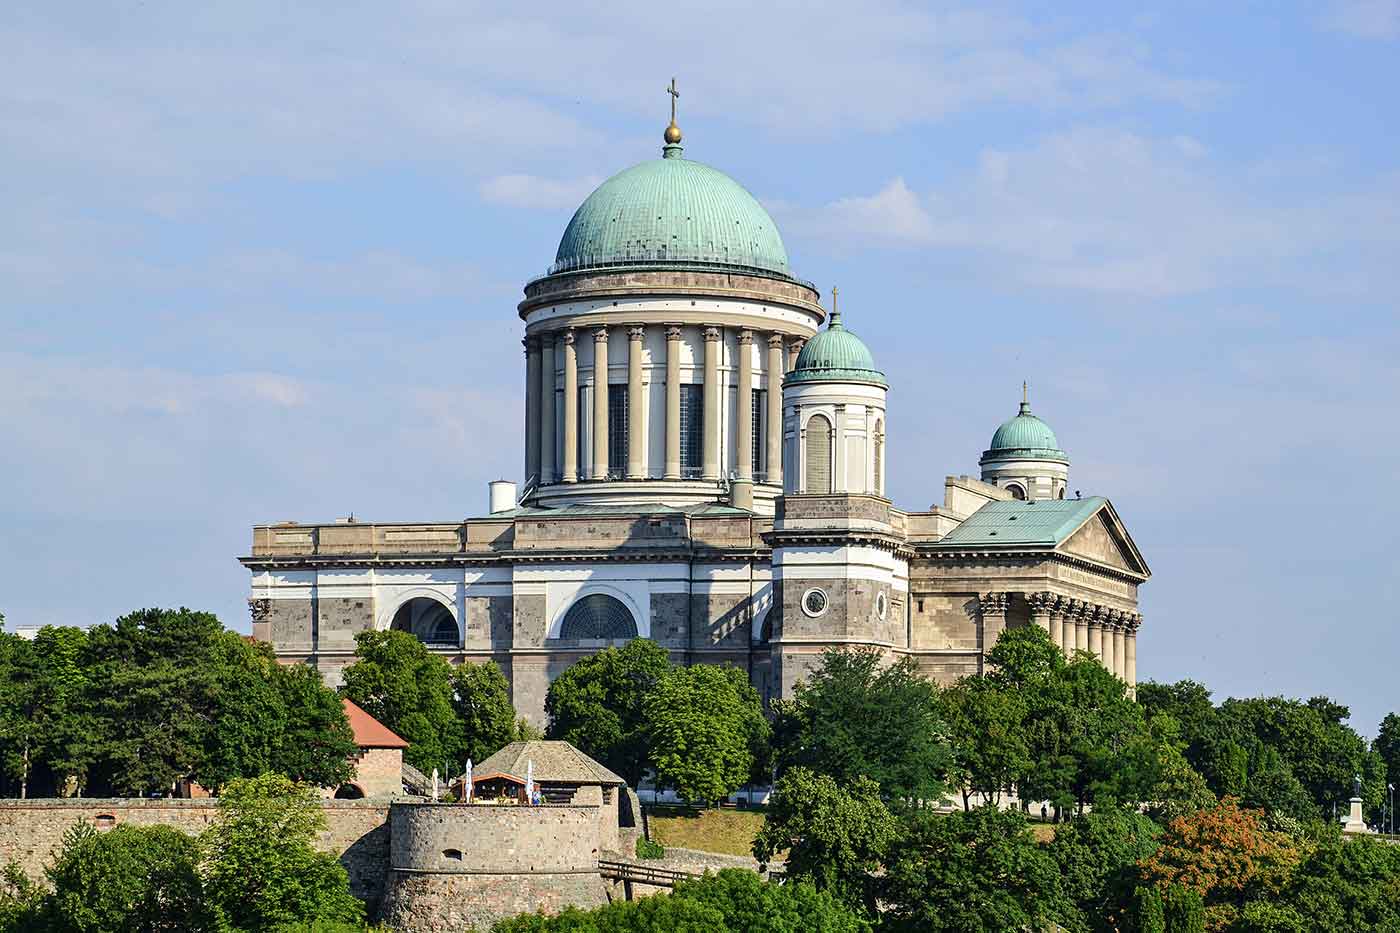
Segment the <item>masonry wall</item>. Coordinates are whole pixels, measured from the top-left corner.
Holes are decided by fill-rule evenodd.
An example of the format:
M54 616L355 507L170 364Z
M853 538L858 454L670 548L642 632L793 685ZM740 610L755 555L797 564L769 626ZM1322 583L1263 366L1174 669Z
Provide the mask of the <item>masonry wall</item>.
M146 799L38 799L34 800L0 800L0 865L14 861L32 880L43 880L43 870L56 858L66 831L76 823L87 822L102 831L120 825L167 825L194 835L206 829L217 815L217 800ZM388 864L388 804L368 801L323 800L322 805L328 826L317 841L319 849L336 854L350 875L351 890L359 897L374 904L381 898Z

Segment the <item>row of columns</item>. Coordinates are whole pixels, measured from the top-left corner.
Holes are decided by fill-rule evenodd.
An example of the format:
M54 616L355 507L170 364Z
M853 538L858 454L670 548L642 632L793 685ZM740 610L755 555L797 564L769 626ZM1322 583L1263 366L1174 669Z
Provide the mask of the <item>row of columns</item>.
M1068 657L1079 651L1089 651L1109 670L1132 687L1136 684L1136 637L1142 618L1140 613L1114 609L1082 600L1046 592L1026 594L1032 623L1045 630L1054 644ZM1006 626L1006 613L1010 603L1010 593L989 593L980 597L984 636L984 648L990 648Z
M526 477L538 477L538 485L607 480L610 471L608 433L609 398L608 367L609 325L590 328L594 342L592 463L588 476L580 476L577 454L579 422L576 327L527 337L523 340L527 358L526 428ZM780 332L767 335L766 382L766 482L781 483L782 431L782 380L804 342L800 338L787 341ZM717 481L721 478L720 411L724 396L720 373L721 327L704 327L702 479ZM628 324L628 445L624 475L628 479L644 479L648 476L644 421L648 406L643 403L643 368L645 325ZM665 325L666 350L664 479L682 479L680 436L680 357L681 325ZM736 432L736 470L740 482L752 482L753 441L749 428L753 415L753 371L751 347L758 334L748 328L738 331L738 404ZM555 450L555 385L558 352L563 355L563 450Z

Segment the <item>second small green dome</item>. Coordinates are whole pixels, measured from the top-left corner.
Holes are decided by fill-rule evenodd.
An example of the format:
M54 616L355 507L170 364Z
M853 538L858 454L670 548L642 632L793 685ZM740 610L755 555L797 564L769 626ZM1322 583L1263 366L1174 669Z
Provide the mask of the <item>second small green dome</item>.
M1059 448L1056 436L1048 425L1030 411L1029 403L1022 401L1018 414L1000 425L994 434L988 449L979 462L984 463L994 460L1019 459L1054 460L1068 463L1067 454Z
M617 267L720 267L791 279L787 254L775 222L753 196L729 176L706 165L682 158L680 145L666 145L664 157L631 166L599 185L576 211L562 236L550 274Z
M875 366L872 355L867 347L857 336L842 325L840 313L833 312L827 328L820 332L804 345L797 358L794 368L784 379L784 385L817 382L862 382L887 387L886 377Z

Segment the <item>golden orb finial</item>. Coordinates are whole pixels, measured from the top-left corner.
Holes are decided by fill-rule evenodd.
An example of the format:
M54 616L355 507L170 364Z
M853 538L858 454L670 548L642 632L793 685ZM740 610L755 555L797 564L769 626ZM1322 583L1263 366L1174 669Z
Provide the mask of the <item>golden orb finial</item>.
M675 123L671 123L664 131L664 140L667 144L672 145L678 144L682 138L682 134L680 128Z

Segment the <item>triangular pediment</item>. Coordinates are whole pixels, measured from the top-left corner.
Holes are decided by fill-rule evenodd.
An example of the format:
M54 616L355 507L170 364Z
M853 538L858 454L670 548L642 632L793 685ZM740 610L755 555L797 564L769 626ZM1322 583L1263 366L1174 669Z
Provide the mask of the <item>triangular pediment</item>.
M1064 553L1089 560L1109 567L1145 577L1150 573L1140 553L1110 504L1106 503L1065 539L1056 549Z

